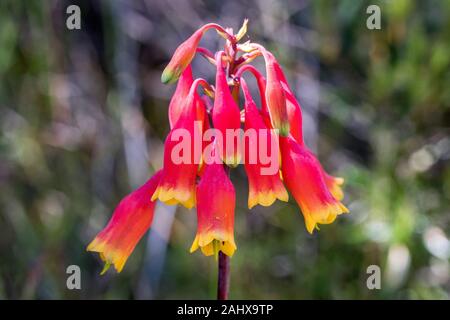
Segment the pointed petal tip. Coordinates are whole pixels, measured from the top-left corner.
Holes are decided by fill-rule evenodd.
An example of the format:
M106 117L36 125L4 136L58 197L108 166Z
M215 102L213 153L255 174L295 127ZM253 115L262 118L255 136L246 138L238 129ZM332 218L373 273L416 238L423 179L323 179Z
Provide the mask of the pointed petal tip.
M344 205L341 203L340 202L340 207L343 213L348 213L350 212L348 208Z
M191 249L190 247L189 251L191 254L195 252L198 248L198 243L196 238L191 246Z

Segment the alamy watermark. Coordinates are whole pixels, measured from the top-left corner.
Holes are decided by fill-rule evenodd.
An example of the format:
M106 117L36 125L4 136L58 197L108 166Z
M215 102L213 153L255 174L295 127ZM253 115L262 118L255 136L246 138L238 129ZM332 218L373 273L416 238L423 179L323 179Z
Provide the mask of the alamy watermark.
M72 290L81 290L81 270L79 266L77 265L71 265L66 268L66 272L69 276L67 277L66 284L67 289Z
M377 265L369 265L366 270L366 273L369 275L366 281L366 285L369 290L373 290L375 289L380 290L381 288L381 268Z
M379 6L377 5L369 5L366 10L366 13L370 15L369 16L366 21L366 27L370 30L380 30L381 28L381 10Z
M68 16L66 20L66 25L67 29L72 30L80 30L81 28L81 11L79 6L75 5L71 5L66 8L66 13Z

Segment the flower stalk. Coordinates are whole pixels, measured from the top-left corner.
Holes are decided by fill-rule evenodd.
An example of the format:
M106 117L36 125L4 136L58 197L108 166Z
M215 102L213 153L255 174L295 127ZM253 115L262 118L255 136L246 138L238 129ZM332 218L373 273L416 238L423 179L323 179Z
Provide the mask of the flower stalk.
M217 296L217 300L228 300L230 281L230 257L225 254L221 252L219 252L218 263L218 279Z

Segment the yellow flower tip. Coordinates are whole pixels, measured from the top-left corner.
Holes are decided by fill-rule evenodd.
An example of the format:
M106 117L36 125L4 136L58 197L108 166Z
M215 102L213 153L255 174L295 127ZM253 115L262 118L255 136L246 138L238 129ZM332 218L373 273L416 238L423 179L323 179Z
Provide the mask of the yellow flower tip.
M200 247L202 253L206 256L213 256L217 259L219 251L221 251L228 256L232 257L237 248L233 240L221 241L223 240L213 239L204 245L201 244L197 235L190 249L190 253L194 252Z
M248 205L249 209L250 209L259 204L266 207L271 206L277 199L281 201L288 202L289 198L289 196L285 188L282 189L274 191L264 192L250 193L249 196L248 201Z
M128 258L122 255L117 252L112 251L108 253L108 257L104 252L97 251L97 249L89 249L88 251L98 252L100 258L105 264L101 272L100 271L100 275L104 275L110 268L112 264L113 265L115 270L119 273L121 272L124 266L127 259Z
M188 199L187 201L179 202L188 209L192 209L196 204L195 193L191 193L191 195Z
M349 209L344 205L341 203L339 203L340 211L341 209L342 213L349 213Z
M198 242L198 236L196 236L192 244L190 249L190 253L191 253L195 252L198 248L199 247Z
M97 238L94 238L96 239L92 240L86 248L86 251L95 251L95 247L97 246L98 242Z
M248 201L248 208L251 209L258 204L257 199L255 196L249 196Z
M260 192L259 194L258 192L258 203L265 207L270 206L276 201L277 197L274 192L270 191L271 192L264 193Z
M194 207L196 202L195 199L195 190L176 190L172 188L166 188L160 185L155 191L150 201L158 200L168 205L174 205L181 204L187 208L190 209Z
M116 270L119 274L121 272L129 256L124 252L118 249L116 249L110 246L104 241L103 241L97 237L87 246L86 250L92 252L98 252L100 259L106 263L100 274L102 275L106 273L112 264Z
M339 186L335 185L330 191L332 195L335 199L339 201L343 200L344 196L344 194L342 190Z
M339 177L335 177L327 175L326 176L326 181L327 187L330 192L335 199L339 201L341 201L344 197L344 193L342 187L344 183L344 178Z
M318 223L313 221L306 223L307 230L311 235L315 233L314 232L315 230L320 231L320 228Z
M338 179L342 179L343 180L342 178L334 178L334 183L333 183L329 186L329 190L332 195L336 200L341 201L344 197L344 193L341 187L342 183L338 183L337 181Z
M280 190L277 194L277 196L280 201L287 202L289 201L289 196L287 191L283 186L282 190Z
M266 207L270 206L275 202L276 198L273 194L269 194L257 193L257 194L250 197L249 196L248 203L248 208L251 209L255 206L259 204L260 205Z
M317 225L317 224L313 219L309 217L305 217L305 223L307 231L311 234L313 234L314 231Z
M233 240L229 241L225 241L221 243L221 247L220 250L225 254L230 257L232 257L237 249L236 245Z
M250 209L258 204L259 204L266 207L271 205L275 202L276 198L275 194L272 192L266 192L268 193L260 192L256 192L258 193L253 193L249 196L248 203L249 209Z
M349 211L341 202L337 202L334 204L330 204L320 210L315 211L311 212L305 210L304 214L305 216L305 223L307 230L311 235L315 229L319 230L319 224L329 224L333 223L336 219L338 215L345 213L349 213Z
M179 202L178 201L174 199L169 199L171 200L164 201L165 204L170 206L177 205Z
M212 244L212 243L205 246L201 246L200 248L202 253L206 256L210 256L214 255L214 250Z

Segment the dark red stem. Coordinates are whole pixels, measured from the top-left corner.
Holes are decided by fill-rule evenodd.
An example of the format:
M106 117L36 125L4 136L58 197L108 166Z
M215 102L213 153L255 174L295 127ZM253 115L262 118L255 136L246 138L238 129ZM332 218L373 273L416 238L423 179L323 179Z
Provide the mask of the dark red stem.
M227 300L228 298L230 279L230 258L226 255L220 251L219 253L218 264L218 280L217 299L220 300Z

